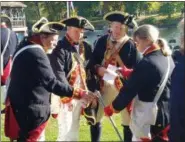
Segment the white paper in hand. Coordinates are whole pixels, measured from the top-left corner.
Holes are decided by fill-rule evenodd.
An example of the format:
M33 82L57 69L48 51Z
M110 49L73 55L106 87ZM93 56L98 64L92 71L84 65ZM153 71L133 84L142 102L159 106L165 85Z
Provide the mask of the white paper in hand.
M109 64L107 68L107 73L104 74L103 79L103 80L112 85L114 85L114 81L115 79L118 75L116 72L117 69L119 69L115 66Z

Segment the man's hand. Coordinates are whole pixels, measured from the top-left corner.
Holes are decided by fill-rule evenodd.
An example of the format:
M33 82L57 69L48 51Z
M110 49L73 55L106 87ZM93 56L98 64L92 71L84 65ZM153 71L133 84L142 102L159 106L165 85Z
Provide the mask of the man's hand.
M82 96L81 101L82 99L82 107L85 108L92 102L96 100L97 99L96 95L92 92L86 91L82 92L84 93Z
M98 67L97 72L97 74L101 77L103 77L106 72L107 72L106 69L107 68L102 67Z
M125 67L121 68L120 67L117 71L121 73L122 76L128 78L130 76L133 71L133 69L129 69Z
M110 105L104 108L104 110L105 116L109 116L108 117L113 115L114 111L111 105Z

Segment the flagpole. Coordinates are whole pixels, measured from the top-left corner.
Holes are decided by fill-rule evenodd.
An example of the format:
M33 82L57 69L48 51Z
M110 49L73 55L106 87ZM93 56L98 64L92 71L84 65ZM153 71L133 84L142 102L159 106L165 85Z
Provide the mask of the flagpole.
M71 17L70 16L69 8L70 10L69 6L69 2L68 1L66 2L67 6L67 18Z

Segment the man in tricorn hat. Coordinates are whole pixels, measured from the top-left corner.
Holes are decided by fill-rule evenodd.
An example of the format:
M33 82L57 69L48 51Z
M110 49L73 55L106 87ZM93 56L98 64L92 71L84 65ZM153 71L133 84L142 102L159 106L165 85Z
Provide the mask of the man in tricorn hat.
M86 91L90 90L93 91L94 86L93 81L93 77L90 78L91 71L86 68L86 63L87 64L92 52L91 46L83 40L83 36L84 30L94 31L93 25L86 19L77 15L76 17L71 17L60 22L67 26L67 30L64 38L59 41L57 47L55 48L50 56L51 64L55 73L56 77L60 80L75 87L81 87ZM73 97L69 97L61 99L59 105L61 105L57 119L58 119L59 132L57 141L78 141L79 133L78 135L79 129L79 125L80 115L82 110L82 106L84 108L87 106L83 106L83 102L77 98Z
M133 18L133 16L122 12L116 11L108 13L104 17L104 19L110 22L110 34L105 35L99 38L96 43L95 46L93 53L92 59L90 61L89 66L99 79L100 85L100 91L105 104L107 106L111 103L118 93L122 86L124 86L124 82L128 76L130 72L129 68L130 69L134 68L135 65L140 61L141 57L141 56L137 51L134 43L130 37L128 37L127 32L128 28L134 29L137 25ZM100 140L101 130L101 121L105 110L101 104L99 104L97 110L97 114L96 119L97 123L95 125L91 125L91 140L94 141L98 141ZM117 77L114 81L114 85L111 85L102 79L107 70L106 70L109 65L113 65L113 66L121 68L123 72L123 78ZM131 141L132 139L132 134L128 126L130 118L129 113L130 109L129 108L125 109L121 112L122 124L124 132L124 141Z
M10 72L11 64L12 60L12 56L15 51L16 47L17 47L18 41L16 34L12 29L11 21L9 17L5 15L1 15L1 22L0 26L1 32L1 94L2 92L1 97L3 103L4 102L5 92L2 91L5 91L6 89L7 79L8 79Z
M49 62L48 58L46 54L47 50L55 47L57 43L59 31L60 31L64 28L64 24L56 22L49 22L46 18L42 18L33 25L32 30L34 34L22 42L16 51L13 57L13 62L9 85L7 95L16 120L19 127L19 131L17 141L37 141L39 137L46 125L50 115L50 93L52 92L62 97L66 96L71 97L76 97L81 98L85 100L85 102L91 101L93 95L87 95L87 93L80 88L75 88L56 79Z
M1 101L5 106L5 100L6 96L7 84L10 73L12 62L12 56L16 49L18 44L18 40L15 32L13 31L12 30L12 26L10 18L6 15L1 15L1 23L0 27L1 35ZM14 133L14 129L9 129L9 130L10 133L8 135L6 131L5 133L7 137L8 136L10 139L10 141L14 139L15 137L11 134ZM6 105L5 108L6 109L1 110L1 113L5 113L6 117L7 116Z

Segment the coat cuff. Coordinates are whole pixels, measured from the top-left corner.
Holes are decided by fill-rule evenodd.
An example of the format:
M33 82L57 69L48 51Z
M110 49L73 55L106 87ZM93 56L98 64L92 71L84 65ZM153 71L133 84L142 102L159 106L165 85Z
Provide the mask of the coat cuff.
M112 102L110 106L110 107L113 111L115 113L119 113L120 111L115 109L113 106Z

